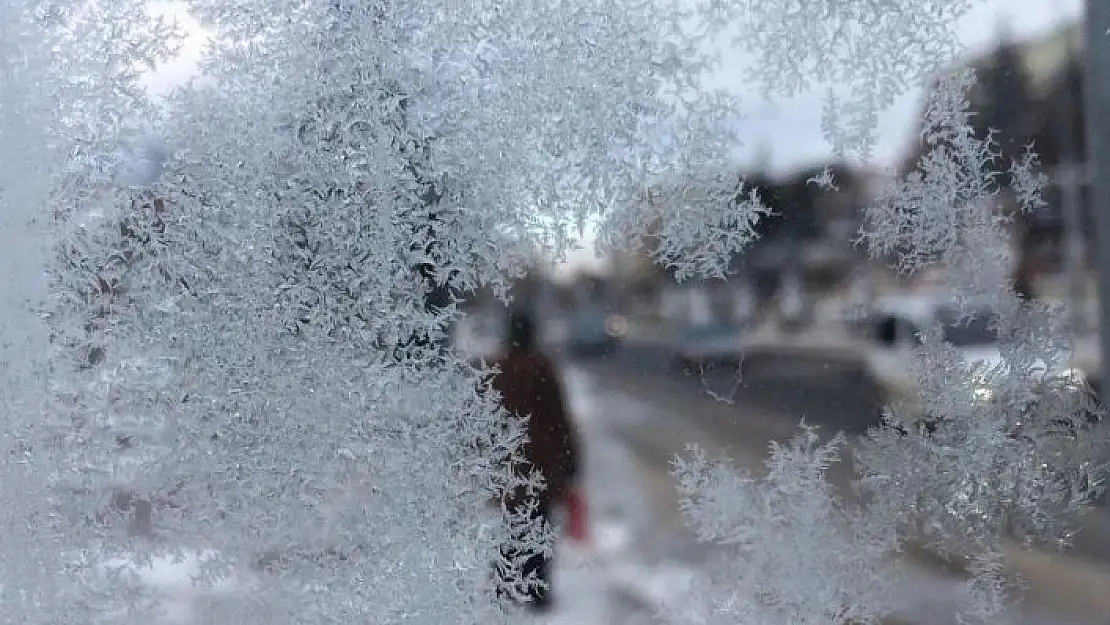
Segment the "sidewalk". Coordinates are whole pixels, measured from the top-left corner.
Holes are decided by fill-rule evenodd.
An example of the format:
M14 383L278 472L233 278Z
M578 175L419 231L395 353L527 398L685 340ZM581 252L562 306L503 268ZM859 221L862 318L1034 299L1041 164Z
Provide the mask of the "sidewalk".
M568 381L570 400L582 430L587 496L590 513L591 534L589 543L581 544L565 539L559 541L553 576L556 607L552 614L537 617L525 612L513 618L513 622L559 625L648 625L653 622L658 589L676 588L676 581L690 578L690 568L667 560L666 534L659 529L659 519L639 480L642 469L627 449L606 430L600 404L591 400L591 391L583 387L582 380L571 375ZM164 614L149 625L199 625L203 605L212 601L240 602L246 578L232 578L214 588L196 588L190 580L199 570L195 557L176 562L169 558L159 558L149 567L136 570L146 585L164 594Z
M962 580L938 576L932 571L908 565L905 571L905 583L896 602L903 607L881 620L884 625L954 625L959 622L961 601L967 594L967 588ZM652 606L656 610L675 605L695 574L692 570L676 568L672 570L659 570L648 576L638 571L631 574L618 570L614 571L613 580L618 590L628 595L631 600ZM1037 606L1019 604L1009 625L1101 625L1106 622L1102 619L1078 618L1053 610L1046 610Z
M590 548L565 543L559 547L559 563L554 573L557 606L552 614L529 621L541 625L651 625L660 622L654 617L661 606L676 599L694 574L692 569L678 565L647 567L633 559L599 553Z

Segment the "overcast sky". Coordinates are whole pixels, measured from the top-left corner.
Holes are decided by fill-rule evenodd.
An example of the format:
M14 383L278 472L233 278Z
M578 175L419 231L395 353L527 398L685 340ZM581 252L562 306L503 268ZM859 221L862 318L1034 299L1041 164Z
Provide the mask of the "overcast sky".
M765 102L743 85L738 72L731 74L722 71L713 81L743 96L747 103L746 118L737 122L744 145L737 148L737 159L741 162L752 162L761 154L774 172L781 173L797 167L819 162L829 156L829 150L820 133L821 93ZM959 36L971 52L987 51L996 44L1001 30L1006 29L1015 39L1028 39L1044 34L1081 15L1083 0L981 0L957 25ZM916 127L915 119L923 94L918 91L907 94L880 118L879 143L875 157L877 165L886 165L898 160L907 149ZM170 5L161 3L174 13L193 34L181 57L150 76L147 82L152 91L163 92L186 79L193 73L204 35L196 22ZM572 252L570 260L572 266L598 266L590 249ZM742 67L745 62L738 53L727 51L722 67Z
M746 97L750 107L745 112L748 118L739 124L745 145L738 150L738 157L745 162L753 161L761 150L768 155L771 169L779 172L820 161L830 154L820 132L822 93L766 103L756 95L746 92L737 77L724 76L719 79ZM987 51L997 43L999 31L1004 26L1015 39L1029 39L1044 34L1081 15L1083 0L983 0L957 24L958 33L965 45L973 52ZM919 91L904 95L880 120L880 133L876 161L888 165L901 157L916 130L916 119L923 94Z
M744 145L737 150L738 159L748 161L761 152L769 158L772 169L780 172L798 166L820 161L830 153L820 134L821 93L765 102L742 84L738 71L719 73L713 82L727 87L742 95L748 104L744 112L747 118L738 122ZM1018 39L1026 39L1051 31L1063 22L1076 19L1081 13L1083 0L980 0L974 9L961 20L957 27L961 38L972 51L985 51L996 43L999 30L1004 26ZM885 164L897 159L906 148L915 128L915 119L922 93L916 92L905 95L880 121L880 143L875 160ZM148 83L153 90L163 92L185 79L195 71L195 65L204 36L196 23L178 10L173 11L194 34L181 57L150 76ZM736 53L725 51L724 67L741 67L746 62Z

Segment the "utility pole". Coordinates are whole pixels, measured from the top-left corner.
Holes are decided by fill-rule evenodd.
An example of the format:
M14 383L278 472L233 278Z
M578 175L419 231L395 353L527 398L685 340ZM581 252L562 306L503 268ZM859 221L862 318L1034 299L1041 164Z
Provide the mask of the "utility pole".
M1056 170L1054 177L1057 186L1061 192L1064 226L1064 240L1066 273L1069 286L1069 309L1072 331L1080 335L1086 332L1088 325L1086 310L1088 301L1086 271L1085 236L1082 224L1082 208L1081 189L1090 183L1090 177L1084 163L1077 162L1070 155L1068 160Z
M1098 385L1100 389L1110 388L1105 382L1110 358L1110 123L1099 113L1110 110L1110 35L1110 3L1105 0L1086 0L1084 27L1085 70L1084 95L1088 156L1088 170L1091 182L1091 205L1095 218L1095 252L1098 263L1099 331L1099 352Z

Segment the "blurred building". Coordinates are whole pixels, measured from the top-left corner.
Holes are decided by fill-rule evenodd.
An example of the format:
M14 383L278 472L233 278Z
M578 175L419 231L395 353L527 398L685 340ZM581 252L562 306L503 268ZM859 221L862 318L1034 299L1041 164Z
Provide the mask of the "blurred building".
M614 289L619 307L629 313L672 323L740 322L766 313L786 284L818 297L847 284L865 258L853 241L860 225L862 210L874 190L875 175L833 163L827 166L836 182L833 190L812 181L827 168L822 163L779 179L751 172L743 174L746 190L754 190L774 212L756 224L758 239L731 259L726 279L693 279L678 283L672 272L652 261L665 208L657 203L669 194L646 191L640 202L644 232L639 251L614 254L611 260L615 278Z

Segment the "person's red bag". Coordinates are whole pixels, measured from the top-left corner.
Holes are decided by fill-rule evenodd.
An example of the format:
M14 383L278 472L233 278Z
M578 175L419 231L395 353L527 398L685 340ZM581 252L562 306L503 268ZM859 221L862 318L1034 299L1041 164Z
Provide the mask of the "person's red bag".
M567 493L566 499L567 511L567 533L570 538L579 542L588 542L589 538L587 502L585 494L581 488L573 487Z

